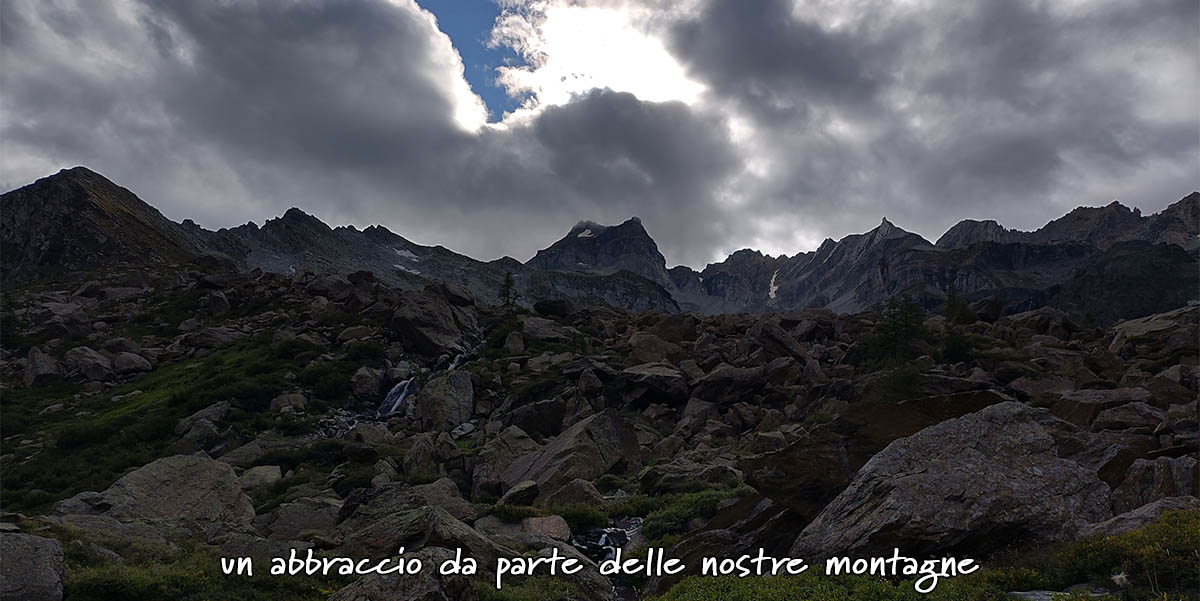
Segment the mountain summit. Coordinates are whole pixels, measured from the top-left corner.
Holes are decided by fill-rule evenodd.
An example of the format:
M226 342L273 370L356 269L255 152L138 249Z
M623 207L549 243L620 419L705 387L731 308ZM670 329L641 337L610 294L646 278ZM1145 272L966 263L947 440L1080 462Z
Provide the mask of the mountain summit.
M949 229L935 244L884 219L869 232L826 241L813 251L775 258L747 248L699 271L682 265L669 270L657 245L637 216L613 226L583 220L525 264L509 258L484 263L439 247L420 246L385 228L331 227L296 207L262 224L208 231L189 221L175 224L128 190L83 167L75 167L4 194L0 239L5 259L1 276L5 284L82 278L95 271L164 266L213 255L242 269L288 274L372 272L382 282L399 289L420 289L432 281L454 282L485 302L497 302L497 292L510 273L523 303L559 299L639 310L712 313L763 312L818 307L849 313L872 308L897 295L909 295L928 308L937 308L952 288L971 301L990 299L1011 313L1049 305L1107 320L1134 317L1178 307L1194 297L1200 236L1200 194L1194 192L1151 217L1115 202L1103 207L1081 207L1033 232L1012 231L993 221L966 220Z

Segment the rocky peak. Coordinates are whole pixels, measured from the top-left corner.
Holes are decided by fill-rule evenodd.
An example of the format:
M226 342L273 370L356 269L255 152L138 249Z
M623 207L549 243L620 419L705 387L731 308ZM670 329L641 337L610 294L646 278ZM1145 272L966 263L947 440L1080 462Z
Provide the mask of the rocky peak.
M6 259L3 265L3 281L28 281L73 271L82 271L123 263L140 265L182 261L200 251L182 226L171 221L131 192L85 167L73 167L2 195L0 201L4 208L0 221L0 247Z
M940 248L951 249L965 248L980 242L1010 242L1017 236L1016 232L1009 230L993 220L972 220L968 219L959 222L944 233L934 245Z
M589 221L580 221L561 239L549 247L538 252L526 265L543 269L598 274L610 274L625 270L641 276L667 287L672 287L671 280L666 270L664 257L638 217L633 217L618 225L608 226Z

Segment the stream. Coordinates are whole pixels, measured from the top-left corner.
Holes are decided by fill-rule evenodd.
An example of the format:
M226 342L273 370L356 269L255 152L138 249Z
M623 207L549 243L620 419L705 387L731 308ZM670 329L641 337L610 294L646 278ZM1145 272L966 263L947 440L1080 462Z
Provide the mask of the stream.
M582 553L597 563L614 558L618 549L628 552L640 538L638 533L642 523L642 517L624 517L611 520L609 527L588 529L572 536L570 543ZM635 601L638 597L638 592L626 575L619 574L610 577L613 587L614 601Z

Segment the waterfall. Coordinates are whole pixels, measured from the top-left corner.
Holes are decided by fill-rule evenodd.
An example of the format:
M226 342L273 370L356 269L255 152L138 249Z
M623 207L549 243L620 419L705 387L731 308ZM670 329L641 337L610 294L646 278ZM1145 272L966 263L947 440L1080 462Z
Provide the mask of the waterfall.
M403 407L404 402L409 395L415 391L415 378L409 378L398 383L391 389L376 411L377 417L386 417L395 413Z

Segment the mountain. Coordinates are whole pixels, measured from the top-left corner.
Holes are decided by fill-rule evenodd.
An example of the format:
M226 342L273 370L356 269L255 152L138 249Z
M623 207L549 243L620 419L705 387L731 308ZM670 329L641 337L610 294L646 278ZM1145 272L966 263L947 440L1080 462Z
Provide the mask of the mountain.
M564 237L547 248L540 251L528 262L529 266L548 270L565 271L603 275L613 274L623 270L639 275L666 287L671 287L672 281L665 267L665 259L658 249L657 245L644 228L639 218L633 217L618 226L606 226L587 221L578 222Z
M1103 207L1080 207L1032 232L1010 230L993 221L963 220L933 243L884 219L872 231L824 241L816 250L777 258L746 248L698 271L684 265L667 269L664 257L638 217L609 226L583 220L525 264L508 257L484 263L440 246L421 246L383 227L332 227L295 207L263 223L209 231L188 220L175 224L129 191L82 167L75 167L1 196L0 242L5 259L1 276L6 285L53 279L79 279L96 270L158 266L217 258L240 268L289 275L371 272L382 282L401 290L417 290L438 279L463 286L483 303L495 303L506 274L512 274L522 305L549 298L659 312L733 313L825 308L846 314L876 308L892 296L908 295L928 309L938 309L953 288L969 301L996 301L1003 313L1015 313L1048 305L1107 321L1171 309L1195 298L1200 230L1200 194L1194 192L1151 217L1115 202Z
M1136 240L1177 245L1187 250L1194 250L1200 247L1200 238L1196 234L1200 229L1200 193L1194 192L1156 214L1148 217L1142 216L1139 209L1131 209L1115 201L1104 207L1080 207L1032 232L1007 229L994 221L964 220L949 229L935 244L940 248L952 249L965 248L981 242L1048 244L1078 242L1086 243L1103 250L1117 243Z
M173 222L128 190L83 167L75 167L3 195L0 214L0 256L4 256L2 281L6 283L39 279L118 264L134 265L163 264L184 260L202 252L181 225Z

